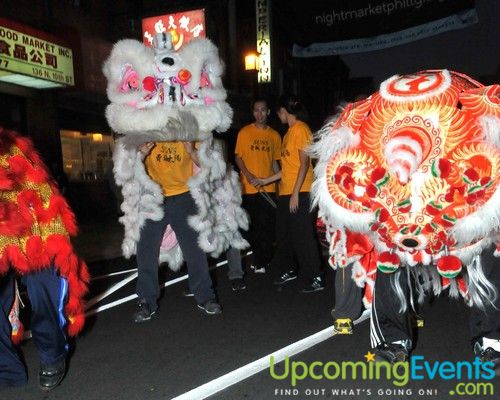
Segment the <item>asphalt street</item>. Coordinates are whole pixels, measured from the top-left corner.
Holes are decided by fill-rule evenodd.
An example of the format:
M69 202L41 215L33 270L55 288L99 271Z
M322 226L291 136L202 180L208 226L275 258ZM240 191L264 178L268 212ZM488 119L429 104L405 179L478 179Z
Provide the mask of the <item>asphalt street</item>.
M211 395L209 399L301 399L314 398L345 399L442 399L462 397L477 399L499 398L498 378L479 383L493 383L494 394L459 396L456 392L458 383L467 383L469 392L481 390L474 380L430 378L405 382L404 373L395 371L388 379L363 379L362 374L332 377L333 373L323 374L325 364L364 361L369 349L369 320L358 324L353 335L335 336L328 333L325 340L274 366L272 377L269 356L326 328L330 332L332 323L330 312L333 305L333 272L328 270L326 290L310 294L300 293L300 281L290 282L280 291L273 288L270 274L258 275L250 271L246 274L247 290L234 293L226 276L226 265L212 271L224 313L218 316L209 316L198 310L192 297L184 297L185 280L169 285L163 290L158 319L137 326L130 321L136 302L128 301L89 317L84 331L74 344L67 376L60 386L47 394L40 391L37 384L38 360L33 340L27 340L22 346L31 379L26 387L0 389L0 399L5 400L53 399L58 400L106 400L173 399L264 357L267 367L243 380L230 382L225 389ZM468 339L467 310L463 303L443 297L424 307L425 327L418 330L418 340L414 355L433 366L438 362L472 362L473 358ZM117 259L90 264L93 277L134 268L134 260ZM129 274L92 281L90 297L96 296ZM134 294L133 280L99 304L110 303ZM162 269L162 279L168 281L181 276ZM316 363L312 374L303 375L304 366L309 367ZM199 395L188 394L178 398L197 400Z

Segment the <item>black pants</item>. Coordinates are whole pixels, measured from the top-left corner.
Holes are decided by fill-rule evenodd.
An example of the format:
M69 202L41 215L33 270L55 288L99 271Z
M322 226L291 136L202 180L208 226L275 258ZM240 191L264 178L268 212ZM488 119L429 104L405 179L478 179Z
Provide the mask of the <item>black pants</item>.
M67 296L68 286L66 279L60 278L55 270L51 269L25 275L22 280L26 286L32 310L31 321L32 336L38 351L40 363L44 365L49 365L57 363L67 355L68 346L65 331L66 320L63 311ZM14 275L11 273L5 276L0 277L0 387L4 385L15 386L25 384L27 380L25 368L16 349L13 345L11 339L11 327L8 317L14 301L15 292Z
M299 270L304 280L308 280L320 274L321 262L319 249L319 245L316 234L314 221L315 217L310 211L310 197L308 192L301 192L299 195L299 204L298 209L295 213L291 213L289 207L290 195L279 196L276 221L276 237L277 247L272 262L272 268L280 274L290 270Z
M492 249L483 253L481 261L484 273L487 278L497 289L497 298L495 304L496 310L490 303L485 312L476 308L472 308L470 313L469 324L472 343L483 337L500 340L500 258L495 257L493 254L493 249Z
M335 272L335 307L332 311L332 315L333 319L346 318L353 320L357 319L361 315L362 307L362 301L363 289L357 285L355 281L352 278L352 270L353 264L350 264L344 268L337 268Z
M156 303L160 293L158 274L158 264L160 247L164 232L168 224L172 226L186 262L189 276L189 286L192 291L197 302L201 304L215 297L211 279L209 274L207 257L198 244L198 233L188 225L188 216L196 214L196 206L190 194L187 192L179 195L165 197L163 205L164 213L163 219L159 221L146 220L146 223L142 230L137 249L138 277L136 288L136 292L139 298L145 298L152 308L156 310Z
M409 304L409 290L407 282L408 278L404 267L397 275L390 277L394 274L377 273L373 297L371 323L371 343L373 348L382 343L389 343L404 340L411 340L412 327L409 308L404 312L399 311L400 304L391 284L391 279L398 277L401 287L407 298L407 304ZM481 263L485 275L497 290L497 298L495 304L496 309L489 303L484 311L475 307L471 309L469 321L472 342L484 337L500 340L500 259L493 256L493 248L485 250L481 256Z
M253 252L253 263L260 268L266 266L271 262L273 255L273 244L275 239L276 211L263 196L258 194L243 195L243 206L250 216L250 225L247 237ZM275 193L269 193L270 197L275 201Z
M231 247L226 251L226 255L228 264L228 271L227 275L229 280L242 279L244 275L242 264L242 259L240 250Z

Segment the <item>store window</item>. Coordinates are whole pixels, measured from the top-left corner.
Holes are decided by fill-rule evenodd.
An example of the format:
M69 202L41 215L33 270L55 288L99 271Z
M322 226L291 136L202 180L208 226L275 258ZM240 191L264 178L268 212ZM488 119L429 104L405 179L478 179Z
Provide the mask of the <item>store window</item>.
M84 181L107 180L112 173L112 156L114 144L114 140L111 136L99 133L73 131L65 130L61 130L60 135L62 151L64 171L70 181Z

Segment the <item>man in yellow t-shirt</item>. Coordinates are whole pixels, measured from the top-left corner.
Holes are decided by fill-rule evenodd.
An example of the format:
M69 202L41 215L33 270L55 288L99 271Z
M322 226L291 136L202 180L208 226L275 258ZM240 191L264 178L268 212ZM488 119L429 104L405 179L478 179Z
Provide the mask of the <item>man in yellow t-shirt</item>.
M157 310L157 300L159 296L158 265L160 247L166 227L170 224L175 233L188 268L189 286L192 290L199 308L209 314L218 314L222 312L220 305L216 302L208 267L207 257L198 244L198 234L188 223L188 216L196 214L196 206L189 191L188 180L193 176L193 163L198 164L198 156L193 142L150 142L140 146L139 151L145 155L144 164L149 177L161 187L164 195L163 208L164 214L162 219L158 221L147 219L142 229L137 247L138 278L136 289L139 300L132 320L137 323L145 322L156 316Z
M256 179L270 176L279 171L278 161L280 157L281 138L277 132L266 124L270 111L267 101L263 99L255 99L252 110L255 122L244 127L238 133L235 151L235 161L240 170L240 179L242 184L243 200L243 205L250 217L250 228L247 235L253 251L253 268L255 273L264 273L272 258L273 252L273 244L275 237L275 210L268 200L263 196L255 186ZM260 191L266 192L275 203L275 183L261 187Z

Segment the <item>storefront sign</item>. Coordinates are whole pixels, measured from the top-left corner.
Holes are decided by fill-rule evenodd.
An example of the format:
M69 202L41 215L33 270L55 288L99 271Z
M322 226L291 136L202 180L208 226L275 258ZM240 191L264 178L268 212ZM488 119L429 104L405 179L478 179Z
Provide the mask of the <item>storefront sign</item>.
M180 49L182 45L186 43L193 38L200 37L206 37L205 28L205 16L204 9L194 10L146 18L142 20L143 43L148 46L152 45L153 38L157 33L170 32L172 36L172 40L175 50Z
M74 86L73 54L70 48L59 45L52 41L43 39L44 33L40 33L40 36L36 35L36 31L31 28L26 29L29 32L23 32L23 26L19 24L14 25L5 20L0 19L0 70L31 76L40 79L56 82L60 84Z
M272 78L271 71L271 50L270 3L271 0L256 0L256 20L257 42L257 51L259 55L258 83L270 83Z

